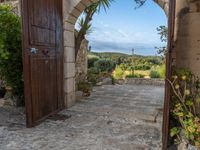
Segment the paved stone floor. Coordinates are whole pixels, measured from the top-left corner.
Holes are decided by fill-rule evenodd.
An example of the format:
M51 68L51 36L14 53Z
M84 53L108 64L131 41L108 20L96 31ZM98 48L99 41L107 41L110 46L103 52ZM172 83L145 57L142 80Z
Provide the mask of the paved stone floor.
M0 150L161 150L161 133L162 111L164 87L144 86L116 85L115 86L107 85L106 86L96 87L90 97L80 101L75 106L68 110L64 110L60 114L65 115L66 119L60 119L52 118L48 119L37 127L29 129L25 128L25 118L22 110L18 109L12 111L8 108L0 108Z

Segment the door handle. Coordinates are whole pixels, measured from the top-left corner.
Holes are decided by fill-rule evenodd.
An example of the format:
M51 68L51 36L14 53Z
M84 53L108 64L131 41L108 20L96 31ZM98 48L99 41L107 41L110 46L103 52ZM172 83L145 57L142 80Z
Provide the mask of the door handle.
M36 54L38 50L39 49L33 48L31 48L30 52L34 54Z

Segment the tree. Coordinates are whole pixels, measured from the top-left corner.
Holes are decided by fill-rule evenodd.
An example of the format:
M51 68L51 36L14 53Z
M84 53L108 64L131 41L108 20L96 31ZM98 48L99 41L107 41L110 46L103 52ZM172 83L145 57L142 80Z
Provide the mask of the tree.
M160 38L161 42L167 43L165 42L167 42L168 34L168 28L165 26L159 26L157 29L159 36L160 34ZM163 47L155 47L157 50L158 54L162 55L164 58L167 48L166 46L161 46Z
M94 3L85 9L84 12L83 17L80 19L78 25L79 23L79 30L77 36L75 38L75 51L76 55L74 56L77 56L78 51L80 48L81 43L82 41L85 37L85 35L90 33L91 31L92 20L93 16L95 13L99 13L101 9L104 9L104 11L108 11L106 10L110 7L111 3L115 0L99 0L98 2Z
M20 17L18 16L12 12L12 7L8 5L0 5L0 75L1 79L5 82L6 86L10 86L12 89L12 94L17 100L17 105L23 105L24 103L24 97L23 92L24 94L23 88L24 90L23 83L23 78L22 71L23 73L22 57L21 36L21 26Z

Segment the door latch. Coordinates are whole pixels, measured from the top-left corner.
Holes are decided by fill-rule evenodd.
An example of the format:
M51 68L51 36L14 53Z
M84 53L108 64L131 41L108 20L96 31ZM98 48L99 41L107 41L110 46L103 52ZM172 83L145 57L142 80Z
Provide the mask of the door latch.
M33 48L31 48L30 52L34 54L36 54L38 50L39 49Z

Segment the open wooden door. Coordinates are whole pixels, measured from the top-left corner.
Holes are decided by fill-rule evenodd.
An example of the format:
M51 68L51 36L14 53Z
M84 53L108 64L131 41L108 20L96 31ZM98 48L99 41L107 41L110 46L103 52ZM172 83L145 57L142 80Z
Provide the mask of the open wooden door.
M175 19L176 1L177 0L169 0L169 10L168 27L168 50L166 56L166 78L169 79L171 78L172 72L172 64L173 60L172 57L174 41L174 33ZM165 99L164 103L163 120L163 131L162 136L163 150L167 150L168 146L169 138L169 132L170 114L170 103L171 95L170 97L171 89L170 85L166 80L165 89Z
M57 112L63 108L63 49L62 26L62 0L22 0L22 19L23 41L23 59L24 71L25 93L25 99L27 122L27 127L31 127L37 124L50 115Z

